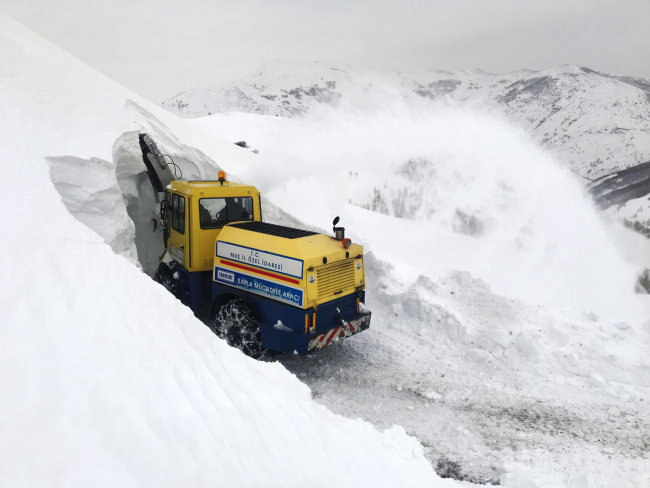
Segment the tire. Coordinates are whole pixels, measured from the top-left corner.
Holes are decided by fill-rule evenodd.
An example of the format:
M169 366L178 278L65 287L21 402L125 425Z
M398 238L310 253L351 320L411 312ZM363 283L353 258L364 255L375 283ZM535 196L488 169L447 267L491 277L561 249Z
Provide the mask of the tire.
M175 270L165 263L160 263L157 274L158 276L158 281L171 293L177 298L181 297L180 296L180 283L178 278L174 278Z
M213 328L213 332L219 337L226 340L229 345L240 350L246 355L256 359L260 357L266 350L262 345L260 329L251 306L242 299L238 298L226 302L219 310L214 321Z

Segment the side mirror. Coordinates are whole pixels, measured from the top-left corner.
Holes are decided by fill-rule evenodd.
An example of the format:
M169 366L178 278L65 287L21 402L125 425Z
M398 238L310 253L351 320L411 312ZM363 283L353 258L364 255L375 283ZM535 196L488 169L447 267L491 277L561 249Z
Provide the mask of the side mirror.
M165 219L168 211L169 209L169 204L168 200L165 199L160 202L160 213L161 219Z

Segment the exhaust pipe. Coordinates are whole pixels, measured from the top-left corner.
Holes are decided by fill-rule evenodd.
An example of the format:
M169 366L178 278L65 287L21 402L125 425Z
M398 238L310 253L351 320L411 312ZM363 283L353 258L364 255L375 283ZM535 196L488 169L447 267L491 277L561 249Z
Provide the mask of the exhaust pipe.
M352 242L350 238L345 238L345 228L336 226L340 220L338 216L333 220L333 224L334 240L341 241L344 248L347 249L351 246Z

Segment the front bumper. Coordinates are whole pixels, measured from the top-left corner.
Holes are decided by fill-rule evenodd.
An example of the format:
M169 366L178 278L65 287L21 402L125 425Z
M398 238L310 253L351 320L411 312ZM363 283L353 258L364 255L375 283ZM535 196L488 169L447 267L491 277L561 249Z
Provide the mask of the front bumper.
M306 340L301 342L307 342L306 352L322 349L334 343L339 342L358 333L368 329L370 324L371 313L361 314L356 317L348 321L342 319L340 325L321 333L315 333L305 336Z
M263 346L273 351L303 355L324 348L368 329L370 324L371 312L361 314L355 314L339 321L339 325L333 324L328 328L307 334L298 333L291 330L276 328L267 323L260 323Z

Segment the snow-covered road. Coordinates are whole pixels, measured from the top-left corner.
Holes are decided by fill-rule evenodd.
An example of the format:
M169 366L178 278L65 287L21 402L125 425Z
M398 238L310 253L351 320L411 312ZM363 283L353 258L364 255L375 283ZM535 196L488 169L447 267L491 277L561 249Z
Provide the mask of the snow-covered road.
M283 356L275 358L311 388L313 398L336 413L353 418L360 417L383 429L398 423L420 440L438 474L476 483L540 487L551 481L557 486L576 487L650 487L650 395L646 392L611 389L605 380L548 376L512 369L512 365L473 351L467 351L440 337L430 338L404 332L394 327L399 318L390 316L390 311L372 298L369 302L374 311L372 327L367 333L307 357Z

